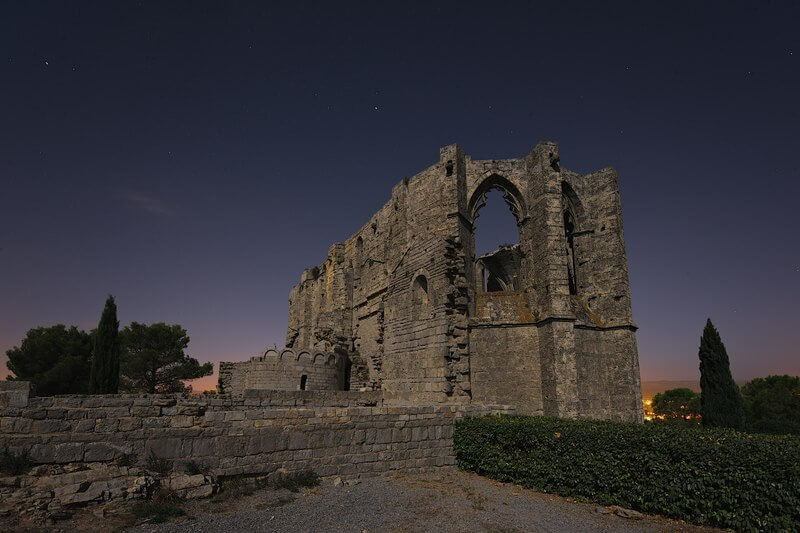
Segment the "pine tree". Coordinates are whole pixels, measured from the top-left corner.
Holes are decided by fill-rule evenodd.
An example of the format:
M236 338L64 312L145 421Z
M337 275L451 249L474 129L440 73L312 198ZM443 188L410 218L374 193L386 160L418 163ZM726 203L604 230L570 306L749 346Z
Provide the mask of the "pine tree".
M117 309L113 296L109 295L102 314L100 322L94 336L94 345L93 356L89 387L91 393L100 394L117 393L119 384L120 350L117 314Z
M742 429L744 425L744 413L743 400L738 387L732 377L727 352L719 334L712 322L708 319L701 338L699 352L701 381L701 413L703 426L712 427L725 427L737 429Z

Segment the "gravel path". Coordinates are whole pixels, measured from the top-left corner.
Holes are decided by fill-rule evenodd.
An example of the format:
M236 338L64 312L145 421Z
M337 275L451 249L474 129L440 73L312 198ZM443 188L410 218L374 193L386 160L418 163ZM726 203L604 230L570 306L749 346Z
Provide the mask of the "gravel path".
M513 533L520 532L603 531L636 532L713 531L658 517L646 516L637 519L623 518L595 505L578 503L465 473L448 473L428 476L366 479L351 485L335 486L328 482L319 487L296 494L263 490L236 502L234 508L214 508L214 502L198 502L186 510L191 517L181 522L158 525L142 526L130 531L145 532L231 532L235 531L296 532L473 532Z

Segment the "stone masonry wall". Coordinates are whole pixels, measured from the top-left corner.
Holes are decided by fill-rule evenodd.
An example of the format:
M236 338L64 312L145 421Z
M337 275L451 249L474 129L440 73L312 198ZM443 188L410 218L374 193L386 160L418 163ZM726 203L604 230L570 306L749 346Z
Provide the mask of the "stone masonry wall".
M641 420L638 359L631 308L617 172L608 168L584 175L563 168L558 143L542 140L524 157L500 160L473 159L456 145L441 147L437 162L392 187L391 197L362 227L341 243L332 245L322 265L306 270L290 293L287 347L297 350L328 351L344 354L350 362L349 389L378 390L422 404L465 403L479 399L500 398L529 412L558 416ZM519 244L513 247L513 264L497 273L490 286L483 287L481 258L476 257L475 234L481 208L491 190L500 190L519 227Z
M6 448L12 453L27 452L33 462L44 464L111 462L127 454L135 454L139 465L143 465L151 452L160 458L194 461L205 466L216 476L265 475L280 468L293 471L311 468L321 476L353 477L375 475L397 470L411 472L455 465L452 447L453 421L460 416L508 410L458 406L382 406L378 393L248 391L241 397L184 397L172 395L97 395L30 398L26 405L7 406L0 409L0 449Z
M249 389L262 390L344 390L345 359L341 356L333 354L301 352L297 353L291 350L278 350L268 349L263 355L254 357L247 361L231 363L227 362L220 363L218 383L218 391L222 394L240 394Z

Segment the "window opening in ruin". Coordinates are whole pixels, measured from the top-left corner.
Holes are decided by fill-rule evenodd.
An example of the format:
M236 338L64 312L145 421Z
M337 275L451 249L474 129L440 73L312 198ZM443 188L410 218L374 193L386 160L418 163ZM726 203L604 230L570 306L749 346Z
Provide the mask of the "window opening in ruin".
M360 274L360 271L364 261L363 254L363 240L361 236L359 236L356 241L355 248L355 259L356 275Z
M576 270L576 259L574 247L574 241L575 225L573 216L569 210L565 210L563 214L567 261L569 292L572 296L577 294Z
M453 162L450 160L448 160L445 167L446 171L446 176L452 176L453 172Z
M496 188L486 194L485 203L475 221L475 256L476 288L482 292L491 292L517 290L519 285L519 230L516 219L501 191Z
M428 285L426 277L422 275L418 275L415 279L412 285L412 297L413 301L412 312L414 320L420 320L428 318L430 315L430 303L428 291Z
M300 390L306 390L307 376L308 375L302 375L300 381Z
M554 157L554 155L551 151L549 154L550 165L552 169L556 172L560 172L560 168L559 164L560 160L558 157Z

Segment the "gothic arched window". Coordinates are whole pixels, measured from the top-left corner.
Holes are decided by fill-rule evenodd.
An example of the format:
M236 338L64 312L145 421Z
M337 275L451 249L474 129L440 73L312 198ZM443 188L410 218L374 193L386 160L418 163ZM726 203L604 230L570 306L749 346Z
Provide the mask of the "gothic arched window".
M569 210L565 210L563 214L566 247L569 293L573 295L577 295L577 289L576 270L577 264L574 246L575 223L573 215Z

